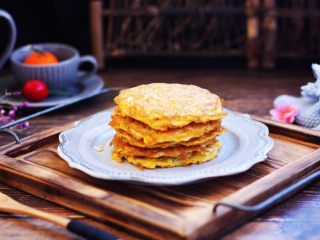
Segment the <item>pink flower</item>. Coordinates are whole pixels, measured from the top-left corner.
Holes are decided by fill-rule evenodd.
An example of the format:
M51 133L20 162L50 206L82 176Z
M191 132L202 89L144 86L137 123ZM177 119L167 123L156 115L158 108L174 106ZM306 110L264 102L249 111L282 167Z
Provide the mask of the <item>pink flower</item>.
M9 111L8 115L12 118L14 118L16 114L16 111L13 109Z
M20 129L24 129L29 127L30 125L31 124L27 121L25 122L23 122L16 125L17 128Z
M0 97L0 126L5 125L12 122L16 120L16 118L21 112L21 108L29 106L27 102L23 102L20 104L16 106L15 106L5 103L2 102L5 97L7 96L18 95L22 93L20 92L16 91L18 92L6 92L5 95L1 96ZM31 123L27 122L23 122L13 126L14 130L22 130L29 127Z
M293 123L295 118L295 117L299 111L299 107L295 105L286 103L284 103L269 111L272 117L272 119L282 122L287 123Z

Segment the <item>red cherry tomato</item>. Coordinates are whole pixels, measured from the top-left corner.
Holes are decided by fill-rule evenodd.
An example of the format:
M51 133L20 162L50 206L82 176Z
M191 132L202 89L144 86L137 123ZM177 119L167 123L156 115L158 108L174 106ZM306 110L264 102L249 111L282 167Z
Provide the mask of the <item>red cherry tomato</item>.
M22 93L25 98L29 101L32 102L36 102L41 101L47 98L48 96L48 88L46 83L40 80L28 80L23 86Z

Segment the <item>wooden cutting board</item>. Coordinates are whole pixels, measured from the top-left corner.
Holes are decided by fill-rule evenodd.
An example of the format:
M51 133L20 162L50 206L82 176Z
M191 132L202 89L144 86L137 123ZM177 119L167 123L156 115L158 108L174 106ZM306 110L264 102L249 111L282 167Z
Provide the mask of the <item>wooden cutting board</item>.
M146 237L157 239L193 239L218 237L248 220L259 213L244 212L221 206L217 212L213 212L214 204L220 201L248 205L257 204L292 184L318 170L320 166L320 132L305 129L300 127L275 122L261 118L254 117L258 120L268 125L275 143L266 161L258 164L248 171L234 176L218 178L203 182L187 185L171 187L156 187L135 185L123 182L99 180L91 177L77 170L72 169L57 155L58 137L59 133L65 129L72 127L71 124L48 130L31 136L24 139L21 145L10 144L0 148L0 181L34 195L62 205L104 222L112 222L130 231L136 232Z

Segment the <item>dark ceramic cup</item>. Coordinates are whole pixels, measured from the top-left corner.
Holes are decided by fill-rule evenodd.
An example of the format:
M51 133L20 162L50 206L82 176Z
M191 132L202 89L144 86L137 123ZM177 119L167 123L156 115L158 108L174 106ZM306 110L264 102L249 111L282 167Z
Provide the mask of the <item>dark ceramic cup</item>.
M21 47L14 51L14 52L11 56L11 65L15 78L22 84L27 81L33 79L42 80L47 83L48 87L52 89L62 89L75 84L81 79L96 73L98 67L96 59L92 55L81 56L75 48L64 44L52 43L41 43ZM54 54L58 58L59 62L55 64L39 65L23 64L24 59L33 51L32 48L36 48L44 51L48 51ZM84 72L79 70L80 65L84 64L84 63L92 65L90 71Z

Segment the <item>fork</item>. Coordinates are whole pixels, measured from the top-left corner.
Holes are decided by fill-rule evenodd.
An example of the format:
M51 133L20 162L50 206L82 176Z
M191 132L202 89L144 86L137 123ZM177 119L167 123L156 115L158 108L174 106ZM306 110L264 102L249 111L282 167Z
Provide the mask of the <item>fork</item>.
M49 221L69 230L70 231L79 235L85 238L95 240L114 240L118 239L118 238L110 234L92 226L81 222L76 220L72 220L64 217L59 216L49 213L38 210L20 203L16 201L10 197L0 192L0 211L10 213L28 215L28 216L37 217L41 219Z

